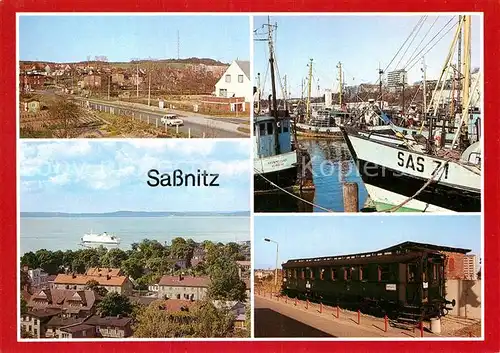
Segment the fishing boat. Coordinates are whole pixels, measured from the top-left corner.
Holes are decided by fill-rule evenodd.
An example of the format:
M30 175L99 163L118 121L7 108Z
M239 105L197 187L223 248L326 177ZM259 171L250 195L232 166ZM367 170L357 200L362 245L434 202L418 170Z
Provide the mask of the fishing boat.
M120 239L114 235L105 232L98 234L96 234L91 231L90 233L86 233L81 239L81 243L83 246L96 245L119 245L120 243Z
M439 129L433 129L433 123L436 119L436 113L429 117L429 126L425 137L419 133L400 136L383 136L371 134L350 128L341 128L342 134L371 199L378 211L449 212L480 212L482 187L481 168L482 155L479 129L476 134L477 141L473 141L468 134L474 115L469 108L471 95L469 94L470 76L467 72L470 68L470 51L469 56L465 55L463 104L454 136L449 144L434 138ZM448 69L452 53L461 30L470 31L470 16L461 16L453 42L443 72ZM469 40L468 36L464 34L464 41Z
M277 187L282 188L290 187L296 184L298 164L297 151L295 150L292 138L292 130L291 117L285 105L285 109L279 110L276 95L275 66L272 31L273 25L268 24L269 32L268 36L269 50L269 61L271 77L271 83L272 93L268 98L268 114L262 115L255 115L253 124L254 130L254 190L258 192L263 191L276 190ZM260 106L260 87L256 94ZM261 113L262 110L258 107L256 112Z

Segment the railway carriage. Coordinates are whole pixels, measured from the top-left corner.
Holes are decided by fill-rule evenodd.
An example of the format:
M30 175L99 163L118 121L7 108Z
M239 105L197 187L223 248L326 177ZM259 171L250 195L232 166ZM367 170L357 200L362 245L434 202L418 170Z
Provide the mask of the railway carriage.
M290 260L283 264L283 274L282 293L292 297L304 297L327 304L360 309L365 312L386 314L391 318L406 321L415 321L443 316L455 305L455 301L446 300L445 285L445 265L446 255L442 252L458 252L465 253L471 250L435 246L435 245L406 242L389 248L374 252L349 255Z

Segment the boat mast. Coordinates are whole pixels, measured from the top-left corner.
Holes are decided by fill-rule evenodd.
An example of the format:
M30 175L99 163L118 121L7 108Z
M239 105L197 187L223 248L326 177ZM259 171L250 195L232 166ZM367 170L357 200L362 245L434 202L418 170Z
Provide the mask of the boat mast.
M268 41L270 56L269 54L269 59L271 75L272 97L272 116L274 117L273 122L273 127L275 143L275 151L276 155L280 154L280 148L278 134L278 128L277 124L278 118L278 111L276 94L275 69L274 57L273 38L273 28L277 25L271 25L269 16L268 19Z
M466 14L465 18L463 34L464 45L463 58L464 65L463 67L464 71L463 78L464 76L463 89L463 98L462 102L467 103L462 105L462 118L463 122L462 129L462 135L467 135L469 119L470 86L471 60L471 39L470 35L471 29L471 16Z
M459 37L458 41L457 62L457 84L458 88L456 94L456 98L455 111L453 112L452 121L454 120L456 114L456 110L458 110L461 104L461 87L460 83L462 79L461 75L462 65L461 58L462 60L462 28L460 27ZM462 20L462 16L459 16L459 19Z
M423 68L422 66L423 76L423 116L422 121L425 121L427 108L426 97L426 72L425 57L422 58L422 62Z
M379 67L378 71L379 75L379 95L380 99L379 104L381 112L383 107L382 98L383 93L382 90L382 83L384 71L381 68L379 62Z
M306 107L306 118L308 119L310 116L310 102L311 98L312 82L312 74L313 60L312 58L310 59L309 70L308 91L308 95Z
M257 98L258 96L257 103L257 112L260 113L261 95L261 88L260 77L260 73L257 73Z
M342 109L342 94L343 96L342 87L343 83L342 80L342 65L340 61L337 66L337 67L339 70L339 101L340 109Z
M287 110L287 77L285 73L284 78L284 89L283 93L284 103L284 109Z

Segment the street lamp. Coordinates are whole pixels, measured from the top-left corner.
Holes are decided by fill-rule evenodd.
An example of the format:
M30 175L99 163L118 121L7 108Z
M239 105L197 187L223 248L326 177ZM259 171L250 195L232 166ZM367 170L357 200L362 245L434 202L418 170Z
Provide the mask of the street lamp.
M278 282L278 251L279 245L278 247L278 242L272 240L268 238L264 238L264 241L269 242L275 243L276 245L276 261L275 278L275 285L276 289L278 285L277 280Z

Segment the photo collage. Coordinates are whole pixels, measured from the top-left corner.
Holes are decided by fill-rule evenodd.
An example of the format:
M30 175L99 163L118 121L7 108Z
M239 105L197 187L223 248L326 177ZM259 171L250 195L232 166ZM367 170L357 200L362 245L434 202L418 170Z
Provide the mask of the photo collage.
M245 340L301 339L480 340L484 337L484 284L480 273L484 256L482 148L483 140L483 13L354 13L350 14L238 13L46 13L17 13L17 55L18 305L18 341L106 341L218 339Z

